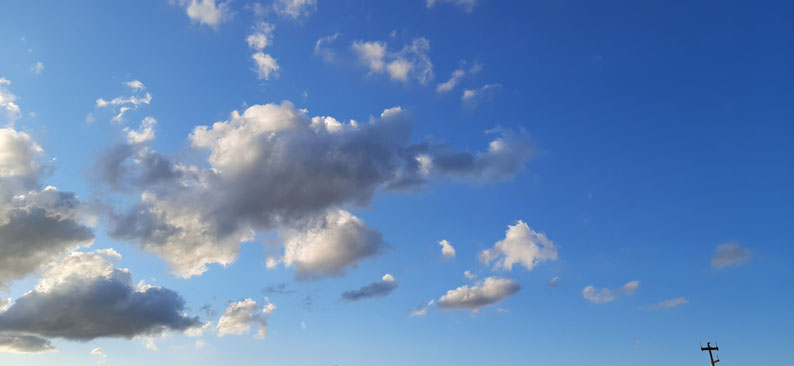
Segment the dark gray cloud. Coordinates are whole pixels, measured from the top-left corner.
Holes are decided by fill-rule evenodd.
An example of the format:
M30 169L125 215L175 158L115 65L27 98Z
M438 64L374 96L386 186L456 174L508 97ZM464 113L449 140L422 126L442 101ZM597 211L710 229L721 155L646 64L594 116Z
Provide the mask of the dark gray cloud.
M499 131L484 153L453 153L448 146L433 143L411 144L411 122L407 113L399 108L389 109L367 123L342 123L331 117L308 117L306 111L297 109L289 102L251 106L242 113L234 112L228 120L195 128L189 139L193 148L209 152L208 167L195 166L173 161L152 151L146 143L137 143L111 149L97 165L100 176L112 187L133 187L143 193L141 200L131 208L110 214L110 237L139 243L144 250L156 253L168 262L176 274L186 277L203 273L209 263L229 264L237 258L240 242L252 240L256 231L267 231L282 227L314 227L313 223L327 219L327 213L343 206L366 207L378 189L416 189L434 176L478 182L493 182L511 178L531 156L531 144L525 135Z
M0 333L0 352L15 353L34 353L47 351L56 349L52 345L49 340L40 337L29 335L12 334Z
M196 318L183 315L184 301L175 291L153 286L133 287L130 270L113 268L112 263L121 257L111 249L88 253L74 252L58 263L51 266L43 275L35 288L16 300L10 308L0 314L0 332L7 334L25 334L48 338L57 337L74 340L89 340L100 337L115 337L130 338L140 335L155 335L167 330L182 331L202 325Z
M357 290L346 291L342 293L341 298L346 301L356 301L373 298L385 297L398 287L394 277L389 274L386 274L381 281L373 282Z

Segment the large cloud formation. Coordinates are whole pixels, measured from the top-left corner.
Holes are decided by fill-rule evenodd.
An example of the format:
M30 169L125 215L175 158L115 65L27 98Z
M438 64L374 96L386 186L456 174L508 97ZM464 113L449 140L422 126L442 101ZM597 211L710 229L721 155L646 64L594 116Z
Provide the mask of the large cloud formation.
M379 235L350 213L340 210L340 206L367 206L378 189L415 189L434 176L481 182L492 182L511 178L531 156L531 145L526 136L502 131L490 143L487 151L475 154L450 151L447 145L428 143L411 144L411 124L408 114L399 107L389 109L366 123L352 121L345 123L327 116L309 117L306 110L297 109L289 102L278 104L254 105L241 112L234 111L228 120L194 128L190 136L191 147L209 152L207 167L190 165L171 160L152 150L147 143L126 143L111 149L99 162L99 174L111 187L141 190L141 199L129 209L110 213L110 237L139 243L142 248L163 257L178 275L185 277L202 274L210 263L229 264L237 258L240 242L253 240L255 232L282 228L286 248L281 262L298 267L297 277L306 279L340 275L344 269L377 252L381 240Z
M58 191L55 187L49 186L42 188L40 182L48 167L42 163L43 149L26 134L10 128L0 128L0 287L7 286L10 281L21 278L37 270L43 265L76 246L90 245L95 237L92 230L82 224L80 202L74 193Z
M491 305L497 303L503 299L517 293L520 289L520 285L510 279L494 277L489 277L471 286L465 285L449 291L438 300L437 304L438 310L446 310L463 309L475 311L484 306Z
M182 331L202 325L197 319L183 315L185 301L176 293L168 289L151 286L134 287L130 270L113 268L121 256L111 248L92 252L74 252L55 263L43 274L35 288L16 300L10 308L0 314L0 334L3 339L12 339L10 347L20 352L30 348L30 344L38 344L42 351L50 348L48 342L39 342L31 336L43 339L58 337L73 340L89 340L100 337L114 337L131 338L136 336L158 334L168 330Z
M553 242L547 238L545 234L536 232L530 228L527 224L520 220L514 225L509 225L504 239L496 243L493 248L481 251L478 256L481 262L486 265L495 260L494 268L502 268L511 271L514 264L520 264L530 271L539 263L549 260L553 260L557 259L557 249Z

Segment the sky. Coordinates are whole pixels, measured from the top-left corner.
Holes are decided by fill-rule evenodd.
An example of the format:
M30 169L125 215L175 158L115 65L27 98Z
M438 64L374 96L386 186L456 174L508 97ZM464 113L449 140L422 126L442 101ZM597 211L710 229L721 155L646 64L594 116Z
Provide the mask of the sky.
M328 0L183 0L39 2L7 0L0 7L0 365L484 365L706 365L709 359L699 345L717 342L722 365L790 365L788 350L794 346L794 236L791 229L794 213L794 39L787 2L405 0L401 1Z

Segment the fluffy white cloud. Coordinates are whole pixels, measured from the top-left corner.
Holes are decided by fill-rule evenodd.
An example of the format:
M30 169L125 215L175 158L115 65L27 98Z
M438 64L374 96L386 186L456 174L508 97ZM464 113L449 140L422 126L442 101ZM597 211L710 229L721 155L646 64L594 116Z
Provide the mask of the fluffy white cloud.
M317 0L275 0L273 6L273 7L277 14L283 17L298 19L302 17L307 17L313 14L317 9Z
M82 210L79 200L74 194L67 192L60 192L54 187L41 188L40 180L45 172L45 166L40 162L44 151L28 135L10 128L1 128L0 133L0 287L7 286L10 281L26 276L73 247L90 245L94 238L92 230L82 224Z
M216 0L178 0L178 4L186 8L187 16L194 22L204 25L210 26L215 28L222 23L231 19L231 14L229 10L229 4L231 1L222 2L216 4Z
M248 44L249 48L253 49L257 51L261 51L269 45L272 44L273 38L272 34L275 28L272 24L264 22L259 22L254 26L253 31L246 39Z
M146 91L145 85L137 80L122 83L132 90L135 94L128 96L120 96L108 101L100 97L96 102L96 108L112 108L116 114L111 120L111 122L118 123L122 122L125 114L129 111L138 109L142 105L147 105L151 103L152 97L150 93Z
M335 62L337 58L336 52L328 46L341 36L341 33L337 32L335 34L319 38L316 42L314 50L314 55L322 57L324 61L328 63Z
M598 304L603 304L617 300L620 294L632 295L639 288L639 281L635 280L627 283L618 290L609 289L609 288L598 289L593 286L589 285L582 290L582 296L591 303Z
M438 243L441 247L442 256L447 259L454 258L456 253L456 252L453 246L446 240L442 240Z
M428 8L432 7L437 3L448 3L452 4L461 8L467 12L471 12L477 4L478 0L426 0L426 4Z
M254 61L255 65L254 70L257 74L257 77L260 79L268 80L272 77L276 77L279 69L280 68L276 60L268 54L261 52L256 52L251 56Z
M360 219L345 210L331 210L325 215L301 230L285 230L282 235L285 248L282 262L287 266L296 265L296 279L315 279L331 276L342 276L345 272L346 268L353 267L359 262L376 254L382 244L382 239L380 233L370 228Z
M238 302L234 302L228 305L217 326L217 333L218 337L222 337L226 335L240 335L249 331L252 325L258 325L259 327L255 338L262 339L266 337L266 331L267 321L270 315L277 307L269 302L266 297L264 306L259 310L256 301L249 298Z
M149 142L155 139L155 128L158 122L152 117L148 116L142 121L138 130L133 130L128 127L124 127L124 131L127 135L127 142L130 144L137 144Z
M557 260L557 249L553 242L547 238L545 234L536 232L530 228L527 224L520 220L514 225L509 225L504 239L496 243L493 248L481 251L478 256L480 260L483 264L488 265L495 260L494 268L502 268L511 271L514 264L519 264L525 267L526 269L531 270L538 264L548 260Z
M0 328L7 334L32 335L43 338L58 337L75 340L88 340L100 337L117 337L130 338L141 335L153 335L168 330L182 331L200 324L197 319L183 315L184 302L178 294L170 290L153 286L138 289L133 284L130 271L126 269L116 269L113 264L121 258L112 248L93 252L74 252L57 262L52 263L47 271L43 273L36 287L16 300L10 308L0 314Z
M358 290L345 291L341 296L342 299L348 301L357 301L365 299L383 297L389 294L398 286L394 277L390 274L385 274L382 278L382 280L377 282L373 282L365 286Z
M719 245L711 259L711 266L717 268L722 268L730 266L737 266L751 259L752 255L747 249L742 248L739 243L727 243Z
M648 306L647 309L656 310L665 310L673 308L682 305L688 304L690 302L686 298L682 297L677 297L679 298L668 299L652 305Z
M32 72L37 75L41 75L44 71L44 66L42 62L40 61L38 61L33 64L32 64L30 69L31 71Z
M3 119L0 122L6 122L8 125L13 126L14 122L21 117L21 111L19 106L15 102L17 97L7 88L12 82L3 77L0 77L0 115Z
M415 79L422 84L425 84L433 78L432 63L429 56L430 48L430 41L425 38L415 38L412 43L404 46L401 51L393 52L388 50L385 42L371 41L373 42L354 41L351 47L361 63L368 68L370 74L388 73L392 80L406 82L410 79Z
M380 243L380 235L357 218L338 208L346 206L366 206L378 189L417 189L432 177L451 177L467 181L490 182L508 179L525 164L531 150L529 141L504 131L489 144L488 151L477 154L454 152L446 145L430 143L410 144L411 124L408 114L399 107L388 109L367 123L343 122L328 116L309 117L306 112L285 101L280 105L254 105L241 112L234 111L228 120L195 128L190 137L191 146L209 152L207 168L175 162L157 153L145 144L126 144L115 147L101 156L97 165L98 175L112 187L141 190L141 199L128 210L109 213L111 237L136 242L145 250L156 253L167 261L178 275L187 277L203 273L209 263L229 264L237 258L240 242L253 239L255 232L278 229L285 248L284 256L268 260L268 269L280 262L296 267L299 279L341 275L345 269L375 253Z
M465 309L475 311L482 307L494 304L499 302L503 299L517 293L520 289L520 285L510 279L494 277L489 277L471 286L465 285L449 291L438 300L438 310L444 310Z

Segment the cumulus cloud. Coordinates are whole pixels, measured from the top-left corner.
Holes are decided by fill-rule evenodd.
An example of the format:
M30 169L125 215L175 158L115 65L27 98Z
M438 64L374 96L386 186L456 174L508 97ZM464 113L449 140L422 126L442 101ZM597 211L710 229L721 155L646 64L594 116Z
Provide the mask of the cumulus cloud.
M42 62L40 61L38 61L33 64L32 64L30 69L31 71L32 72L37 75L41 75L44 71L44 66Z
M13 126L14 122L21 117L21 111L19 106L15 102L17 97L7 88L12 82L3 77L0 77L0 116L4 120L0 120L0 122L4 122L10 126Z
M6 287L10 281L21 278L36 271L43 265L74 247L90 245L95 237L92 230L82 224L82 209L79 199L72 193L58 191L55 187L49 186L42 188L40 180L44 176L46 165L42 163L43 151L28 135L10 128L0 128L0 287Z
M270 315L276 309L275 305L271 303L265 297L265 303L260 311L255 300L249 298L238 302L234 302L228 305L224 313L218 322L217 329L218 338L227 335L239 335L249 332L253 324L259 326L257 333L254 337L263 340L266 336L267 321Z
M273 8L277 14L283 17L294 19L298 19L303 17L307 17L313 14L317 9L317 0L276 0L273 4Z
M0 332L0 352L13 353L35 353L53 350L56 349L49 340L36 336L20 334L9 334Z
M453 246L446 240L442 240L438 243L441 247L442 256L445 258L450 259L455 257L456 252Z
M711 266L715 268L721 268L739 265L751 259L752 255L748 250L741 247L738 243L730 243L720 244L717 248L711 260Z
M461 8L466 12L472 12L477 4L478 0L426 0L426 6L429 8L433 7L437 3L448 3L452 4Z
M373 41L369 42L361 41L353 41L351 48L358 57L361 64L368 68L370 75L388 73L391 79L395 81L406 82L413 78L423 85L433 79L432 63L429 56L430 48L430 41L422 37L413 40L411 44L406 45L399 51L393 52L388 50L385 42Z
M582 296L591 303L598 304L603 304L617 300L620 294L631 295L638 289L639 281L635 280L627 283L619 289L615 290L607 288L598 289L591 285L589 285L582 290Z
M346 301L357 301L372 298L384 297L397 288L397 284L395 279L390 273L383 276L381 281L371 283L357 290L346 291L342 293L341 298Z
M654 310L665 310L673 308L682 305L688 304L690 302L686 298L682 297L677 297L679 298L668 299L652 305L648 306L647 309Z
M449 291L438 300L438 310L449 310L462 309L476 311L482 307L498 303L503 299L517 293L520 289L520 285L510 279L494 277L489 277L471 286L465 285Z
M257 77L260 79L268 80L272 77L276 77L279 69L280 68L276 60L271 56L262 52L256 52L251 56L253 60L255 65L254 70L257 74Z
M502 88L501 84L493 83L495 84L487 84L479 88L473 89L465 89L463 93L461 98L464 105L468 108L474 108L478 105L483 101L493 97L494 94Z
M190 136L191 147L208 152L208 167L189 165L162 156L145 144L121 144L102 154L97 165L97 175L113 188L141 190L140 199L130 207L109 212L109 234L112 238L137 242L144 250L158 254L170 264L176 274L185 277L202 274L210 263L229 264L237 258L240 242L252 240L255 232L279 229L279 236L285 248L283 257L267 260L271 269L281 263L295 267L298 279L309 279L342 275L346 269L377 252L382 240L379 234L340 206L367 206L378 189L418 189L432 177L449 177L465 181L490 182L508 179L526 163L532 149L526 138L503 131L491 141L487 151L475 154L450 151L449 146L431 142L411 144L411 122L407 113L398 107L386 110L366 123L351 121L346 123L329 116L310 117L286 101L280 105L254 105L241 112L234 111L228 120L195 128Z
M132 338L136 336L159 334L167 330L182 331L200 324L197 319L183 315L184 302L178 294L168 289L152 286L137 288L133 285L130 271L113 267L121 256L111 248L93 252L74 252L54 263L43 273L34 289L17 299L11 307L0 315L0 328L7 334L33 335L43 338L57 337L83 341L103 337Z
M314 54L316 56L320 56L324 61L328 63L335 62L337 58L336 52L328 46L341 36L341 33L337 32L335 34L319 38L315 43Z
M141 123L138 130L133 130L128 127L125 127L124 130L127 136L127 142L130 144L137 144L149 142L155 139L155 128L158 122L153 117L147 116Z
M530 228L527 224L520 220L514 225L509 225L504 239L497 242L492 249L487 249L480 252L478 256L480 260L483 264L488 265L495 260L494 268L500 268L508 270L512 270L513 264L519 264L525 267L526 269L531 270L538 264L548 260L557 260L557 249L553 242L547 238L545 234L536 232Z
M222 23L231 19L231 14L229 10L229 3L232 1L221 2L216 4L216 0L178 0L178 5L185 7L188 17L194 22L215 28Z
M272 77L276 77L279 67L277 61L271 56L262 51L273 42L273 30L276 28L271 24L264 22L259 22L253 27L253 31L247 38L247 42L250 48L256 52L251 56L255 66L253 70L257 73L258 78L268 80Z
M120 96L108 101L100 97L96 102L95 107L98 108L110 108L114 110L115 115L110 121L114 123L121 123L124 119L124 115L129 111L136 110L142 105L147 105L151 103L152 97L150 93L146 91L145 85L137 80L133 80L122 84L126 86L133 92L133 95L125 96Z

